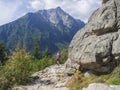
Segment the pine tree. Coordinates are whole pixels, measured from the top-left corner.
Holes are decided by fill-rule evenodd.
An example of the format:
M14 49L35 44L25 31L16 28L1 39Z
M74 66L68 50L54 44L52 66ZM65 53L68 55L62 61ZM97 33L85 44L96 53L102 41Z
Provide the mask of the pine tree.
M31 64L31 56L27 53L25 49L21 49L20 51L20 49L16 49L16 51L11 54L13 55L9 56L9 59L4 66L0 71L0 88L2 88L2 90L12 90L7 88L11 88L13 85L26 84L26 82L30 81L29 80L30 75L31 77L31 70L32 68L30 62Z
M43 54L43 57L50 57L51 55L51 54L48 48L46 48Z
M40 53L41 55L40 51L39 42L38 35L36 35L34 39L33 54L34 58L39 59L41 58L41 56Z
M0 61L3 65L7 60L7 50L5 46L1 41L0 44Z

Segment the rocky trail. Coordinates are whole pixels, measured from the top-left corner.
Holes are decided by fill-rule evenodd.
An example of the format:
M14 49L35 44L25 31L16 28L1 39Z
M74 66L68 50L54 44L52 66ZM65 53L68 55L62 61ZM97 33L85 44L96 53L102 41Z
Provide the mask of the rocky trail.
M52 66L45 68L45 69L38 72L37 72L31 76L31 82L29 83L25 86L18 86L13 88L12 90L69 90L66 86L66 82L72 77L67 75L69 74L69 75L73 73L71 69L69 68L70 69L66 69L65 65L59 65L61 66L56 65L52 65ZM89 84L89 85L90 86L82 88L82 90L120 90L120 86L118 85L109 85L102 83L93 83Z
M15 87L11 90L68 90L68 89L65 85L68 79L72 78L66 74L66 69L65 65L58 65L60 66L56 65L52 65L52 66L45 68L45 69L38 72L37 72L31 76L31 82L26 86L21 86Z

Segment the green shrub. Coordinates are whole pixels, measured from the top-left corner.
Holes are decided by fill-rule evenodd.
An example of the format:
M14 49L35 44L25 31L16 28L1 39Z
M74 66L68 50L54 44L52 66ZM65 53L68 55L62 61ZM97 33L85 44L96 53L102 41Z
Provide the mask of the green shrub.
M13 54L9 57L9 61L1 68L0 73L0 82L1 80L0 84L1 88L4 88L2 89L7 90L7 88L10 88L14 85L20 84L24 84L29 80L29 76L31 76L31 69L30 65L31 57L26 53L25 49L21 49L23 50L19 50L15 52L13 52Z
M67 50L66 48L62 50L61 53L61 58L60 63L63 64L65 63L68 57L68 48Z
M32 69L32 73L36 72L45 68L56 63L55 57L42 57L44 58L37 60L39 59L36 59L32 60L30 64L31 64Z
M7 60L8 59L7 54L7 50L5 46L1 41L0 44L0 61L2 64L6 64L5 63Z
M120 85L120 78L118 79L113 80L112 79L111 84L116 85Z

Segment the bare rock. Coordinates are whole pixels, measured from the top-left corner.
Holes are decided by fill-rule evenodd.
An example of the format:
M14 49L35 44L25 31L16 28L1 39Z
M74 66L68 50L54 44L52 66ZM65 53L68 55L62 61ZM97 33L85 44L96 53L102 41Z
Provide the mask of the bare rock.
M82 90L120 90L120 86L118 85L107 85L100 83L94 83L90 84L87 88L83 88Z
M102 7L96 10L89 19L89 20L85 27L77 32L70 44L68 52L68 59L66 63L66 66L77 68L81 70L93 70L97 72L103 73L107 73L113 70L113 69L116 65L117 61L119 61L120 59L120 21L120 0L104 0L105 3L102 6Z
M85 72L84 75L84 77L89 78L91 76L90 73L91 72Z
M105 3L110 0L103 0L102 4L103 3Z

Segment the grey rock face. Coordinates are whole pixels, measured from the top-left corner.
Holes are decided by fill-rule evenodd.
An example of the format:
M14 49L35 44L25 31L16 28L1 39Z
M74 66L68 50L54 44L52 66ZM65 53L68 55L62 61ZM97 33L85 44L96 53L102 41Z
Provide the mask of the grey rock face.
M120 90L120 86L116 85L107 85L99 83L92 83L94 84L90 84L87 88L83 88L82 90Z
M102 4L103 3L105 3L110 0L103 0Z
M102 5L102 7L96 10L89 19L88 23L86 25L83 29L78 31L71 42L69 49L68 59L66 63L66 66L78 68L79 65L79 69L88 69L93 70L97 72L104 72L102 73L110 72L116 65L118 60L119 62L120 58L120 0L107 0L107 2L106 3ZM76 64L78 65L75 65Z

